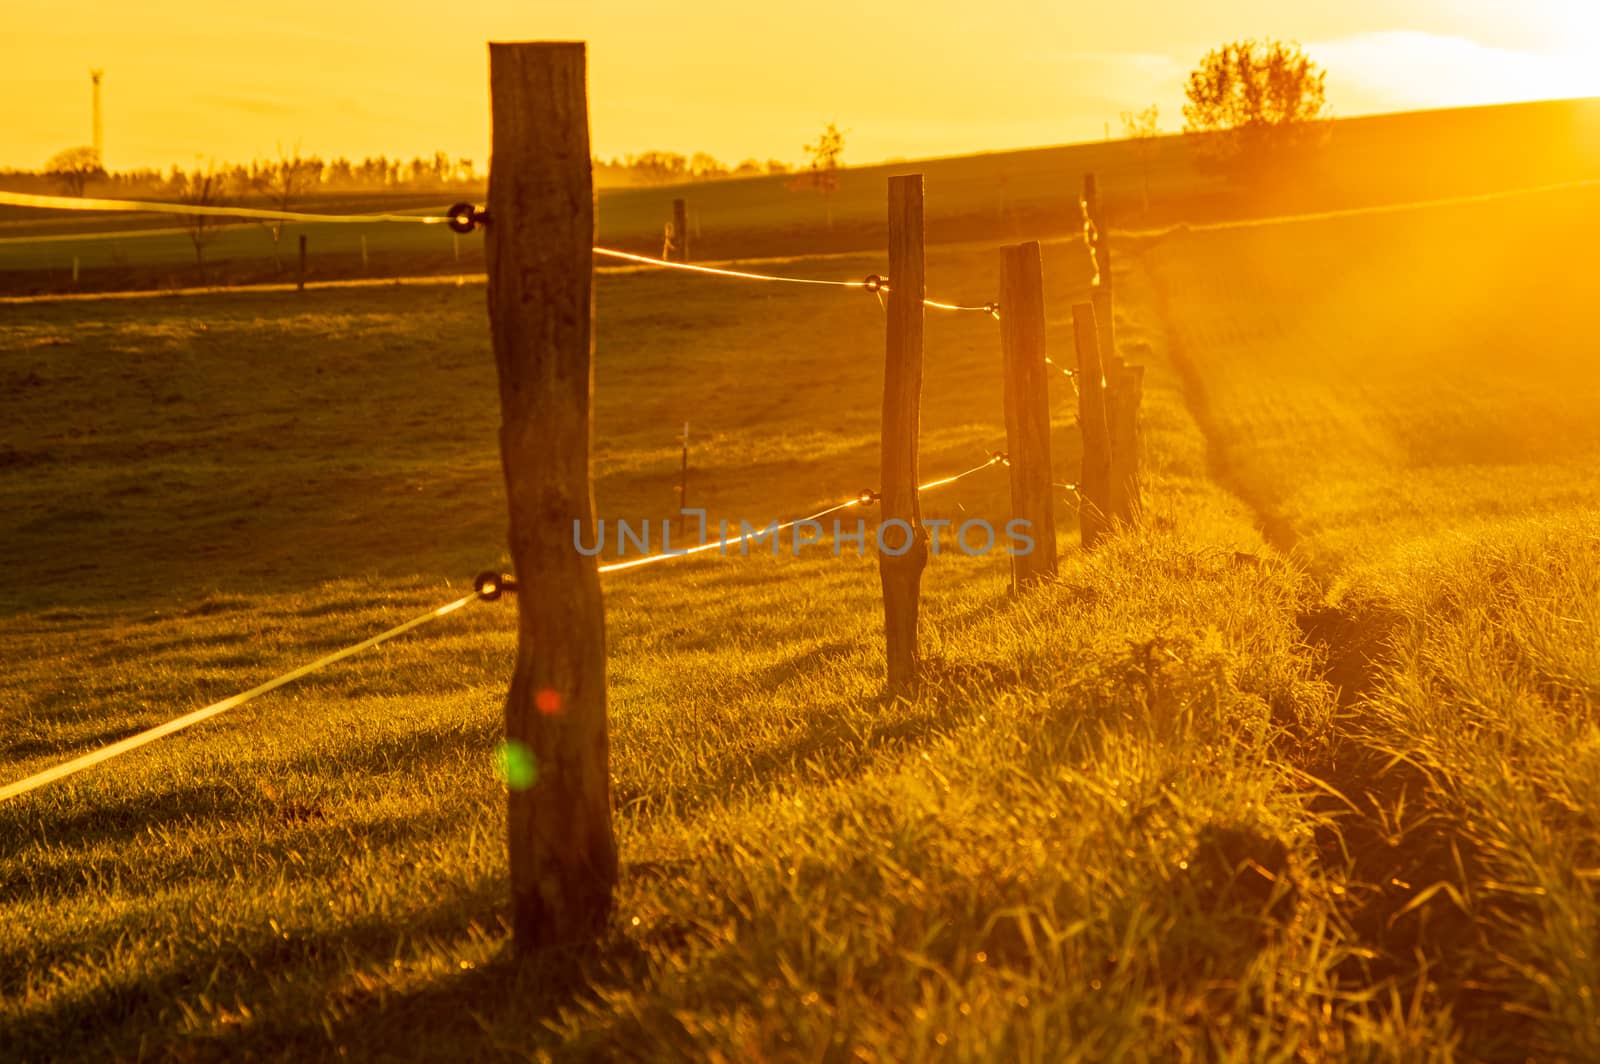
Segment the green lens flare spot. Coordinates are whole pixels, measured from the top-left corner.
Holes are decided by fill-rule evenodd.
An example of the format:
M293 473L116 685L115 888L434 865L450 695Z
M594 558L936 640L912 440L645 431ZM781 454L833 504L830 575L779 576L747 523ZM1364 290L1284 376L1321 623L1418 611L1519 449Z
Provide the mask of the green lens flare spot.
M537 760L527 745L516 741L503 741L496 745L493 757L495 774L509 790L518 791L530 789L537 782L538 774Z

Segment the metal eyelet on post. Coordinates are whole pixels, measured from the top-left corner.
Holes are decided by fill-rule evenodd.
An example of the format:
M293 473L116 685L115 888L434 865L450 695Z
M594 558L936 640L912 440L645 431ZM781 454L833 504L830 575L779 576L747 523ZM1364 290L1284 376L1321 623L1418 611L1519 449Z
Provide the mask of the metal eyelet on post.
M474 587L479 599L490 602L499 600L504 593L517 591L517 583L512 575L489 570L478 573L474 580Z
M457 234L468 234L474 231L479 223L488 223L489 217L486 209L467 203L457 203L447 210L448 227Z

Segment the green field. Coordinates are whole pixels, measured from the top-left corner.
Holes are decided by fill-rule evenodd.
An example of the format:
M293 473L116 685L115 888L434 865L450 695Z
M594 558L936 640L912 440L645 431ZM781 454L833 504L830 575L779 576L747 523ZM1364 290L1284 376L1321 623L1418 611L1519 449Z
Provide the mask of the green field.
M1600 573L1594 323L1583 264L1600 225L1600 192L1576 189L1372 215L1119 235L1117 324L1123 356L1147 366L1145 526L1085 555L1063 493L1060 581L1013 599L1005 558L942 554L923 579L928 688L916 702L884 700L877 562L851 555L700 557L606 577L612 757L622 873L614 922L594 950L518 963L506 932L505 792L491 765L515 643L513 604L483 604L102 767L0 806L0 1059L1419 1060L1585 1060L1600 1057L1600 728ZM0 527L9 576L0 586L0 781L9 781L192 709L461 595L472 572L506 562L494 373L481 284L8 305L0 343ZM750 285L641 270L602 273L597 292L595 488L601 517L660 518L675 508L681 425L691 422L690 501L735 521L797 516L876 485L884 313L862 292ZM924 475L968 469L1003 444L997 324L983 314L929 314L922 426ZM929 294L987 302L1012 218L993 211L994 158L959 164L989 176L941 199L930 249ZM1088 293L1083 245L1068 238L1044 246L1051 354L1071 363L1071 304ZM1007 517L1006 477L996 468L924 498L928 517ZM783 273L855 280L885 265L847 250L782 263ZM1077 435L1070 387L1052 392L1057 480L1075 479ZM798 242L768 211L737 252ZM753 183L728 184L727 218Z
M913 165L925 175L930 239L942 242L1020 240L1071 234L1080 228L1077 200L1083 173L1098 174L1106 210L1117 225L1136 227L1400 203L1572 181L1600 175L1600 100L1576 100L1356 118L1332 122L1324 154L1266 187L1236 188L1197 162L1194 145L1182 136L1163 136L1146 155L1124 140L920 161ZM481 237L454 238L443 227L400 225L285 225L276 261L269 229L250 223L223 229L205 251L208 268L197 267L191 239L168 216L48 212L0 206L0 295L280 282L294 278L298 236L307 235L310 280L482 272ZM838 190L827 198L797 174L675 186L599 190L598 227L602 245L659 256L674 198L687 200L693 254L705 260L882 249L886 238L882 201L885 177L913 164L850 166L838 173ZM351 213L442 210L454 199L474 198L461 193L322 193L301 203L296 209ZM70 280L74 257L82 271L77 286Z
M1254 505L1282 550L1303 559L1330 587L1331 629L1346 654L1374 651L1333 778L1360 816L1380 821L1358 863L1374 890L1358 910L1392 954L1409 948L1436 970L1421 981L1424 1003L1453 1002L1474 1056L1532 1050L1537 1059L1588 1060L1600 1056L1600 715L1600 419L1599 313L1583 263L1600 237L1600 189L1588 188L1393 214L1170 236L1147 256L1193 404L1211 433L1213 469Z

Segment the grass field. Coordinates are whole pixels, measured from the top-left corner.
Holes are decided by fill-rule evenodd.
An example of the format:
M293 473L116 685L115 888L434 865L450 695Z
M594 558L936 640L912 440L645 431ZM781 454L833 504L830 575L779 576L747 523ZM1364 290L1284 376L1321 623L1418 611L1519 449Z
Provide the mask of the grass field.
M1379 215L1130 236L1119 240L1118 329L1124 356L1146 365L1146 527L1085 556L1063 496L1061 580L1013 600L1004 557L940 556L923 581L930 690L915 703L884 701L877 564L852 556L698 558L606 577L613 767L623 868L615 921L595 950L520 964L508 952L503 791L491 764L515 642L511 605L475 605L376 651L88 773L0 806L0 1059L15 1059L1403 1060L1594 1060L1597 1049L1600 529L1595 520L1593 324L1581 264L1600 220L1600 193L1578 190ZM443 285L8 306L0 344L0 530L10 574L0 587L0 780L14 779L232 692L461 595L472 572L504 562L504 511L482 286ZM798 515L875 485L883 313L869 295L620 271L603 273L597 294L596 495L602 517L662 518L675 507L679 431L692 422L691 502L737 521ZM922 434L925 475L969 468L1003 442L996 326L987 316L930 314ZM930 251L929 292L979 304L993 296L999 256L964 244ZM1081 243L1045 245L1050 350L1070 363L1070 305L1087 291ZM924 499L930 516L1006 516L1005 478L996 469ZM784 264L794 274L851 279L883 269L879 259L834 253ZM1058 480L1077 468L1071 391L1053 397Z
M1472 1034L1473 1055L1580 1060L1600 1058L1600 758L1600 527L1598 310L1581 264L1600 235L1600 190L1584 189L1391 215L1174 235L1147 256L1195 406L1209 427L1216 471L1256 506L1280 546L1323 576L1347 640L1377 647L1377 661L1348 725L1344 786L1360 814L1383 821L1390 843L1366 855L1365 877L1381 886L1370 907L1395 914L1383 937L1412 946L1437 971L1420 976Z
M1081 227L1076 203L1083 173L1097 173L1107 210L1118 225L1143 226L1399 203L1571 181L1600 174L1600 100L1577 100L1345 119L1332 123L1325 155L1267 187L1235 188L1196 162L1194 145L1181 136L1162 137L1145 155L1124 140L918 161L913 166L925 174L930 238L941 242L1020 240L1071 234ZM441 227L401 225L287 225L281 234L279 263L267 228L251 224L223 229L205 253L210 266L201 276L189 237L164 216L46 212L0 206L0 294L170 288L205 283L245 284L287 280L293 275L298 236L307 235L311 280L482 271L480 236L463 237L458 246ZM826 198L797 174L699 184L599 191L598 227L601 244L637 253L659 254L674 198L687 199L694 254L709 259L877 250L886 245L882 200L885 177L914 164L851 166L840 172L837 192ZM466 191L451 194L389 193L324 194L300 204L302 209L353 213L445 209L452 199L474 198ZM73 258L80 260L80 282L70 281ZM361 260L361 238L367 240L368 262Z
M1340 948L1297 779L1262 755L1288 729L1318 734L1328 694L1294 652L1292 571L1235 566L1232 551L1260 546L1242 510L1204 482L1203 451L1171 375L1155 364L1149 412L1158 533L1070 566L1059 591L1010 604L1004 560L941 557L926 583L938 692L915 706L877 698L877 582L870 559L716 559L617 577L609 585L617 794L626 865L617 931L584 966L586 991L557 993L557 971L515 969L503 954L503 800L489 762L513 635L505 608L478 607L410 640L3 811L5 1028L18 1055L292 1055L399 1048L443 1058L499 1052L776 1054L849 1043L870 1056L1004 1052L1047 1057L1068 1036L1088 1055L1145 1044L1151 1022L1173 1050L1339 1041L1359 1033L1322 1013ZM6 454L7 536L22 563L7 597L6 775L17 775L167 716L458 593L463 576L499 556L500 505L480 289L444 286L426 301L388 291L47 306L26 310L6 337L8 370L30 381ZM671 505L679 422L697 426L693 491L714 513L765 518L856 492L874 466L881 310L867 297L724 288L637 272L611 277L600 288L597 490L602 514L659 514ZM965 469L1000 439L994 323L975 314L931 321L924 467ZM997 261L966 251L934 256L929 283L944 293L988 293ZM1084 256L1069 243L1048 248L1058 351ZM1003 512L999 477L928 496L932 515ZM1228 881L1240 855L1258 856L1266 873L1240 888ZM852 277L872 263L828 260L795 268ZM1127 342L1157 358L1157 336L1128 321ZM1059 425L1062 461L1071 463L1070 400ZM1284 1008L1260 1018L1252 1001L1288 994Z

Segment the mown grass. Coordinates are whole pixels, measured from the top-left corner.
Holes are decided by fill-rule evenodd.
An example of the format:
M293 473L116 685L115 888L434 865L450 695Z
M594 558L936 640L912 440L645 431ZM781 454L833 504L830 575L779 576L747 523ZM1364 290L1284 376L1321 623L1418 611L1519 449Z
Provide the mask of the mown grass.
M1329 590L1313 624L1341 655L1348 708L1324 774L1344 792L1342 845L1365 886L1352 921L1406 978L1426 1011L1452 1016L1470 1058L1587 1060L1600 1056L1597 974L1600 813L1594 751L1600 738L1594 650L1600 643L1595 461L1600 442L1593 412L1600 395L1592 341L1596 318L1582 268L1600 228L1600 197L1577 190L1473 206L1248 230L1178 234L1149 252L1196 406L1212 433L1214 468L1255 506L1281 546L1307 559Z

